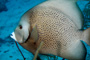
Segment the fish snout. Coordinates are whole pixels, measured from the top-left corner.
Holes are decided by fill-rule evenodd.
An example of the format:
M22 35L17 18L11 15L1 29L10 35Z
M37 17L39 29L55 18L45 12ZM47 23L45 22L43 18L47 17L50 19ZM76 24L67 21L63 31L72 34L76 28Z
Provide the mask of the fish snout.
M16 36L15 38L15 33L13 31L10 36L10 37L16 41L17 41Z
M10 36L11 38L20 43L24 43L26 40L22 37L19 35L15 34L15 32L12 32ZM17 35L17 36L16 37L16 35Z

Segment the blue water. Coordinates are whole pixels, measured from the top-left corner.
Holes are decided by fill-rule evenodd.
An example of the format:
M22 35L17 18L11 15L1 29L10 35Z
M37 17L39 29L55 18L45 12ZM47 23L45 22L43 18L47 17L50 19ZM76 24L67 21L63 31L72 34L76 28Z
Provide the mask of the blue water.
M45 1L46 0L0 0L0 60L23 60L23 58L21 54L16 45L14 40L10 38L10 35L14 30L19 22L20 19L23 14L30 9L39 4ZM27 60L32 60L34 56L33 55L33 54L22 47L18 44L19 47L21 51L26 59ZM49 55L51 56L41 55L40 54L40 58L43 60L49 60L47 59L51 60L55 60L53 59L58 60L62 60L63 58L55 56ZM83 14L83 11L85 6L88 2L88 1L78 1L77 3ZM90 60L90 46L88 46L84 41L83 43L85 44L87 51L86 60ZM81 2L84 4L82 6Z

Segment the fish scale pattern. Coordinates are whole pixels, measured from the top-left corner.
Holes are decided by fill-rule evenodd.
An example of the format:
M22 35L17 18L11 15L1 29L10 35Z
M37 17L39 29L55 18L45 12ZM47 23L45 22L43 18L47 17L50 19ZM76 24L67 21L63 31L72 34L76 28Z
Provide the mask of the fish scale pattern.
M76 42L79 42L81 39L81 32L80 32L75 24L72 19L61 11L52 7L49 8L40 6L41 7L35 7L35 8L30 10L30 20L29 18L31 26L36 25L37 25L38 33L39 33L39 37L38 44L42 41L44 41L44 46L43 44L41 51L40 49L40 53L47 54L51 54L58 55L62 57L63 57L63 54L67 54L68 49L72 49L69 51L73 52L73 48L74 49L78 48L74 46L76 45L80 45ZM83 53L79 53L82 54L79 56L83 56ZM84 52L82 49L81 52Z

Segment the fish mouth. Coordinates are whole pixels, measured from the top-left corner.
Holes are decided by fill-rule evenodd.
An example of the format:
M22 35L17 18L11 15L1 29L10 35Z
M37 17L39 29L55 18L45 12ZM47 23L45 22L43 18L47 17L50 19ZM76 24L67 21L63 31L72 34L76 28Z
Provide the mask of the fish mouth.
M10 37L16 41L17 41L16 36L15 38L15 33L13 31L10 36ZM30 32L26 40L25 40L21 43L26 43L30 38L31 35Z
M10 37L16 41L17 41L15 35L15 33L13 31L10 36Z
M27 40L26 38L25 40L23 35L23 39L22 43L25 43L30 39L31 35L31 31L29 31L29 36L28 34ZM15 32L12 32L10 36L10 37L16 41L17 41L16 37L15 36Z

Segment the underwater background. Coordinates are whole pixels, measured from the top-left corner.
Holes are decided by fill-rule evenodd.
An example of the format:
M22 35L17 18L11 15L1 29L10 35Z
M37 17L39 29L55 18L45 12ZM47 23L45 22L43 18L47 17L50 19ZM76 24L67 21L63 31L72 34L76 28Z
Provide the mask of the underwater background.
M0 0L0 60L24 60L24 59L17 47L14 40L11 38L10 39L10 35L14 30L19 22L20 19L23 14L30 9L39 4L44 2L45 1L47 0ZM85 22L82 28L83 30L88 28L89 26L90 28L90 24L86 24L86 20L87 20L85 17L88 15L85 13L88 13L88 11L90 12L90 5L89 3L88 5L89 1L85 1L81 0L76 2L78 3L77 4L80 9L82 12L84 16L85 20L84 18L85 21L83 22ZM34 56L34 55L22 47L18 44L19 48L26 59L27 60L32 60ZM42 54L39 55L42 60L63 60L63 58L57 56L51 55L40 55ZM86 43L82 42L85 44L87 51L86 60L90 60L90 51L89 53L90 49L90 45L89 47ZM86 10L85 9L86 5L87 6L89 6L89 7L86 8L89 9L89 10ZM88 23L90 19L90 17L87 18L89 18ZM67 60L66 58L65 60Z

